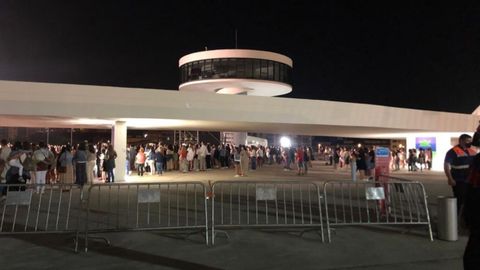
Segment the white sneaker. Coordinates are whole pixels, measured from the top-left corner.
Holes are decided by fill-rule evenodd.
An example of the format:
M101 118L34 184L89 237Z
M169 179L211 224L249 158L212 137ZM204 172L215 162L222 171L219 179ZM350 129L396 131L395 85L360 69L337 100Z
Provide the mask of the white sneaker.
M237 174L233 177L239 177L241 176Z

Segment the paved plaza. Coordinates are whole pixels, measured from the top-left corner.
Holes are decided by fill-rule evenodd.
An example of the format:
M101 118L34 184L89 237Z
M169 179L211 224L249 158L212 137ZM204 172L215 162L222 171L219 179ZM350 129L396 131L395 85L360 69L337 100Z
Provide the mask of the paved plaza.
M307 233L301 237L298 232L268 231L249 229L241 229L229 230L230 239L217 235L215 246L207 247L201 234L193 235L186 239L180 235L155 232L127 232L102 234L111 240L111 246L107 246L101 241L90 240L88 253L74 253L72 237L68 235L31 235L1 236L0 241L0 269L252 269L462 269L461 260L467 237L462 235L457 242L437 240L430 242L425 231L421 229L378 227L337 227L332 236L332 243L322 243L321 238L315 233ZM145 176L141 177L134 175L127 177L126 182L184 181L200 180L205 181L232 180L307 180L321 182L327 180L349 180L349 171L344 169L335 170L319 162L315 162L306 176L297 176L295 171L286 171L279 165L266 166L249 172L248 176L236 178L233 169L216 169L203 172L192 172L188 173L168 172L161 176ZM426 187L434 232L436 219L436 197L440 195L450 195L450 190L442 173L427 171L410 173L406 171L392 173L394 176L423 182Z

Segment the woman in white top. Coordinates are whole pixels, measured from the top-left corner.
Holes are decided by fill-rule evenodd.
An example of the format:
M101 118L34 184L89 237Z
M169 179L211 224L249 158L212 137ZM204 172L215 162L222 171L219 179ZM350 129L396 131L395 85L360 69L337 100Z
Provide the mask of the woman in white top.
M191 144L190 143L187 149L187 159L189 166L189 171L193 170L193 161L195 154L195 152Z
M96 164L96 155L94 146L91 144L88 145L87 158L87 183L92 184L93 184L94 174L94 168Z

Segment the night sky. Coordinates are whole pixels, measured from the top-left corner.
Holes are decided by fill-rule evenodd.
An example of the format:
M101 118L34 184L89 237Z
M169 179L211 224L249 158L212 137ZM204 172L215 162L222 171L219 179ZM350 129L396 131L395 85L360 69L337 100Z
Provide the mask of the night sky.
M470 113L480 104L480 6L439 5L440 1L412 1L410 5L405 1L217 1L79 1L73 4L68 1L0 1L0 79L166 89L178 89L178 59L186 54L207 49L235 48L235 29L238 29L238 48L267 50L287 55L294 60L293 91L287 97L344 101L433 110Z

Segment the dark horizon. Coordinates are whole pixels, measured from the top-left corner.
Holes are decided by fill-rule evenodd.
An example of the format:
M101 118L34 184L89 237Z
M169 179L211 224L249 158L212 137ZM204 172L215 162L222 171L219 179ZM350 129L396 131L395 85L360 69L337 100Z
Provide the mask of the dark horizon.
M237 3L227 1L214 0L174 3L121 1L73 4L61 2L54 4L13 2L0 4L0 80L11 80L147 88L177 90L179 81L178 60L182 56L196 51L235 48L235 30L238 30L238 48L264 50L280 53L293 59L293 91L284 97L363 103L409 108L465 113L472 113L480 103L480 37L480 9L475 5L457 7L423 3L396 5L392 3L355 3L348 5L335 1L315 3L304 1L288 1L280 3L271 1Z

